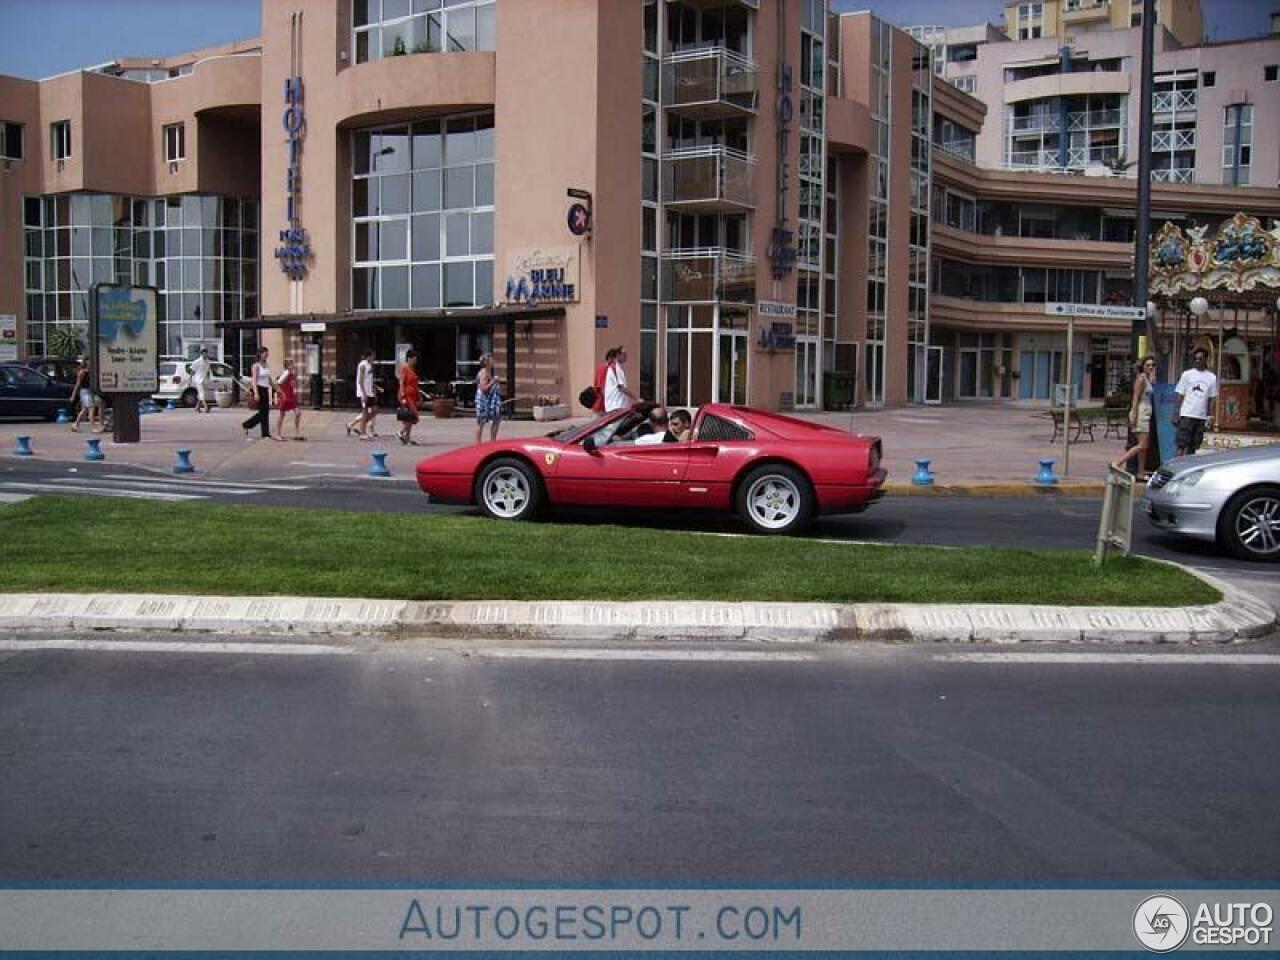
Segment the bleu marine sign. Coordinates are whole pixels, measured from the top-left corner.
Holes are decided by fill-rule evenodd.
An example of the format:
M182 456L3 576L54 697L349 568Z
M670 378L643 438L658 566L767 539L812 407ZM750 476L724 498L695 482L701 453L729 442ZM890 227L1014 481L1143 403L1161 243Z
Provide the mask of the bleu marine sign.
M286 169L286 219L289 225L278 233L279 244L274 252L283 272L293 281L305 278L311 251L306 231L302 226L300 218L300 204L302 184L300 159L305 128L305 114L301 76L292 76L285 80L285 107L282 119L288 150Z
M576 247L555 247L519 251L511 256L511 268L505 279L504 303L532 306L547 303L569 303L578 301L578 257Z

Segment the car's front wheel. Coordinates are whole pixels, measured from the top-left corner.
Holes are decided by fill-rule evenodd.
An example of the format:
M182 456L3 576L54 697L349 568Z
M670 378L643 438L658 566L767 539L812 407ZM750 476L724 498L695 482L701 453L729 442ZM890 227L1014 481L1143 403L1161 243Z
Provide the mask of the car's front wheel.
M508 520L527 520L536 516L542 506L543 494L541 479L527 463L519 459L507 457L494 460L485 466L476 481L475 501L487 515L495 519Z
M781 464L766 464L751 471L738 487L737 511L754 532L766 534L789 534L803 529L812 517L815 506L814 497L806 477L795 468Z
M1245 490L1231 499L1223 510L1219 522L1219 538L1234 555L1242 559L1257 561L1280 561L1280 486L1264 485Z

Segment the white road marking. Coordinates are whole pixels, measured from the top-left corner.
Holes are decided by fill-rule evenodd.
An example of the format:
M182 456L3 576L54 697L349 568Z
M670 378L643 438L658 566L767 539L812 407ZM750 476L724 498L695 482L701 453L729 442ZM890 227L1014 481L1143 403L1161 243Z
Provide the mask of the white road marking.
M12 503L21 502L32 498L30 494L13 494L0 492L0 503Z
M818 659L814 654L785 651L709 650L599 648L494 648L476 652L480 657L500 659L529 659L607 661L666 661L729 662L812 661Z
M203 495L187 495L157 491L128 490L120 488L81 486L56 483L33 483L3 482L0 486L6 489L32 491L36 493L56 494L79 493L133 499L146 499L168 501L185 501L205 499Z
M324 468L350 469L353 465L349 463L336 463L322 462L300 461L290 461L289 465L294 466L298 466Z
M0 640L0 652L59 651L123 652L140 653L214 653L279 655L296 656L349 655L356 651L351 648L319 644L257 643L251 642L106 640L60 638L44 640Z
M63 487L77 484L96 485L94 489L105 491L176 492L180 486L188 488L194 494L209 494L216 493L225 495L246 496L261 492L253 489L233 488L227 489L223 488L211 489L194 481L182 483L159 480L133 479L111 480L100 480L85 478L59 478L52 481Z
M256 481L223 481L207 479L188 479L178 475L172 475L166 478L149 479L130 475L104 474L103 477L107 479L132 481L146 483L157 483L168 482L185 486L195 486L217 488L226 488L279 491L302 491L308 489L305 486L285 483Z
M932 659L942 661L1031 664L1051 663L1098 664L1141 664L1151 663L1177 665L1217 665L1280 666L1280 654L1220 653L1199 654L1179 653L1110 653L1082 652L979 652L935 654Z

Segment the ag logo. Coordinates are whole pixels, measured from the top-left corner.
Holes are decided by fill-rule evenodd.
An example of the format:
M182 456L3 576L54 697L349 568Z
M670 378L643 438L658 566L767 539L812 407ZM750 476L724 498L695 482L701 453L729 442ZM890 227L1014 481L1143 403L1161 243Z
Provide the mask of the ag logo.
M1145 948L1154 952L1169 952L1181 946L1187 937L1189 929L1189 916L1184 906L1175 898L1165 895L1156 895L1145 900L1138 906L1133 919L1133 928L1136 937Z

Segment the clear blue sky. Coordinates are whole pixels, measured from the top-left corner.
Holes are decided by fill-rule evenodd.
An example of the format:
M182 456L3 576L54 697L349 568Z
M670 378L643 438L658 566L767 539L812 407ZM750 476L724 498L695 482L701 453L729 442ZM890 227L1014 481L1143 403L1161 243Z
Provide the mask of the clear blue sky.
M38 78L126 56L161 56L257 35L260 28L260 0L0 0L0 73ZM918 23L962 25L997 19L1002 11L1002 0L833 0L838 10L872 9L891 22L903 25ZM1269 12L1280 0L1202 0L1210 38L1220 40L1263 34L1269 30Z

